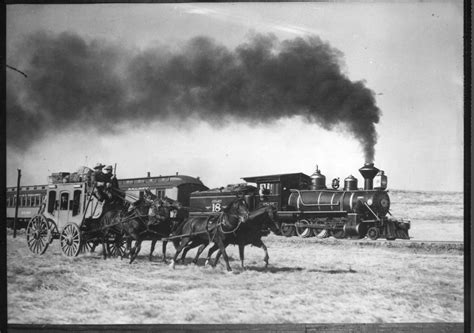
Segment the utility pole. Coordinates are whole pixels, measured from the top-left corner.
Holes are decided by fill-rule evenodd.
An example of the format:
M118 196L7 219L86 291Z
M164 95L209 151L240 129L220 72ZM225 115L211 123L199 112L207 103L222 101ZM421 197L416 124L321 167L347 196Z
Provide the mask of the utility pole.
M14 232L13 237L14 238L16 238L16 227L18 215L18 208L20 200L20 195L19 197L20 191L20 185L21 173L21 169L16 169L18 170L17 187L16 200L15 211L15 215L13 227Z

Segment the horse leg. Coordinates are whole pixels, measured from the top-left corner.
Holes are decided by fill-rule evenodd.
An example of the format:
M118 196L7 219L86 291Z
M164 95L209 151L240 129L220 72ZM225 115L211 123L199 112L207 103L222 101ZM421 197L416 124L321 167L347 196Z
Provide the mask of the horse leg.
M187 253L190 249L194 248L194 245L192 239L184 248L182 252L182 254L180 260L181 263L184 264L185 258L187 254Z
M245 245L240 243L239 244L239 254L241 262L241 266L243 270L246 270L244 263L244 253Z
M95 248L98 246L99 242L96 240L94 240L92 244L91 250L90 251L91 253L95 252Z
M261 239L260 240L254 243L253 245L259 247L263 249L265 253L264 260L265 264L265 268L267 268L268 267L269 259L268 251L266 246Z
M128 258L130 256L131 250L131 244L132 240L128 237L126 239L126 248L124 253L123 258Z
M105 237L101 239L102 246L103 258L104 260L107 259L107 254L106 241L106 237Z
M231 272L232 270L229 263L229 259L227 253L226 254L224 243L221 237L217 237L217 243L226 263L226 268L228 272Z
M219 248L217 244L215 242L214 245L209 249L205 264L207 266L210 262L211 264L211 266L214 267L216 266L218 257L216 257L216 259L213 264L211 261L211 257L214 252ZM218 256L220 256L220 252L218 252Z
M168 263L166 259L166 249L168 241L164 240L162 242L162 249L163 257L162 261L166 264Z
M195 257L192 262L196 265L197 265L197 262L202 252L204 251L205 247L207 247L208 243L207 245L206 243L201 245L200 246Z
M132 241L131 239L129 245L128 243L129 249L129 257L133 256L135 250L135 246L132 246Z
M135 245L132 251L133 251L133 255L132 253L130 260L130 264L135 260L138 255L139 251L140 253L142 239L138 239L135 241Z
M200 245L200 242L199 242L192 240L191 241L184 249L183 252L181 259L180 259L183 264L184 262L184 260L186 256L189 251L190 250Z
M188 237L183 237L181 240L179 245L176 251L174 257L173 255L172 261L170 265L170 267L174 269L175 267L176 261L179 254L185 247L188 243L190 240L190 238Z
M152 255L155 248L155 247L157 240L153 239L155 240L152 240L150 251L149 257L149 261L152 261Z

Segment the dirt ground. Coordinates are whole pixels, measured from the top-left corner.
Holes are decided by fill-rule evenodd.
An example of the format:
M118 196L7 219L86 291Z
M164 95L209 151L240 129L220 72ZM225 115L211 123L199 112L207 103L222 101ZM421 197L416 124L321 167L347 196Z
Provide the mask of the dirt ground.
M241 270L237 247L229 246L228 251L231 258L232 273L227 273L222 261L216 268L204 267L204 260L200 260L197 267L191 264L177 265L174 270L161 262L161 246L157 246L152 263L148 259L149 241L145 243L137 260L131 265L125 260L118 258L103 260L99 250L95 253L82 254L74 258L63 256L56 240L43 256L33 255L26 246L24 231L14 238L10 231L7 236L8 323L102 324L199 323L385 323L418 322L462 322L464 309L463 278L463 251L441 247L419 248L367 246L350 241L337 241L331 238L325 240L288 238L271 235L264 240L269 249L270 263L268 269L264 269L262 249L246 247L247 270ZM169 257L175 250L169 245Z

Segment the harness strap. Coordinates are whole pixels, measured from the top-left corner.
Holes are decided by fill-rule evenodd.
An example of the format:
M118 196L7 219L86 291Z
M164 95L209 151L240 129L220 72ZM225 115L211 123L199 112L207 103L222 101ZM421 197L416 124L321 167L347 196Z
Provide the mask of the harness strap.
M229 231L224 231L223 227L221 226L224 224L223 221L223 212L220 217L220 220L218 224L218 227L220 227L221 232L225 234L235 233L238 229L240 226L242 222L240 218L239 219L239 221L237 225L233 230ZM227 215L238 217L240 217L236 215L230 214Z

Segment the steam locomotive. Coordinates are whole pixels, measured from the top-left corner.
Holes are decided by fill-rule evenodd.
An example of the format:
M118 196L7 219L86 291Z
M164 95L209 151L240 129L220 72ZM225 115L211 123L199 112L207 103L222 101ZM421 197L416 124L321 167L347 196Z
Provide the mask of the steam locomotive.
M372 164L366 164L359 170L364 179L364 189L358 188L357 179L351 175L345 179L343 189L339 190L339 179L333 179L331 189L326 188L326 179L317 167L315 172L310 176L303 173L293 173L241 178L247 182L209 190L198 178L182 175L146 177L123 179L119 180L120 189L137 198L143 195L145 189L150 189L159 197L168 197L182 203L187 209L185 216L218 214L237 196L244 196L251 210L270 205L275 207L282 235L289 237L295 235L302 237L317 236L321 238L331 236L338 238L362 238L366 236L372 239L383 237L390 240L396 238L409 239L410 221L397 220L390 217L390 200L387 189L387 176ZM19 208L20 226L26 226L29 219L38 211L45 196L48 185L23 186L20 191ZM16 188L7 188L7 225L13 221L16 202ZM73 211L75 206L86 203L74 203L74 200L66 200L68 206L60 209ZM71 181L66 173L61 173L64 182ZM60 204L52 202L52 209Z
M326 178L316 166L316 171L310 176L302 173L281 174L241 178L248 183L227 186L229 187L191 193L190 206L199 209L189 212L192 216L219 212L238 195L244 196L251 210L270 204L276 208L281 231L284 236L292 236L296 234L301 237L317 236L321 238L332 236L336 238L359 238L368 237L374 240L381 237L391 240L398 238L409 239L410 221L394 219L390 217L390 200L387 189L387 177L384 172L374 167L373 163L367 163L359 170L364 179L364 188L359 190L356 177L350 176L345 179L343 189L339 190L339 179L333 179L331 189L326 188ZM256 186L247 184L253 182Z

